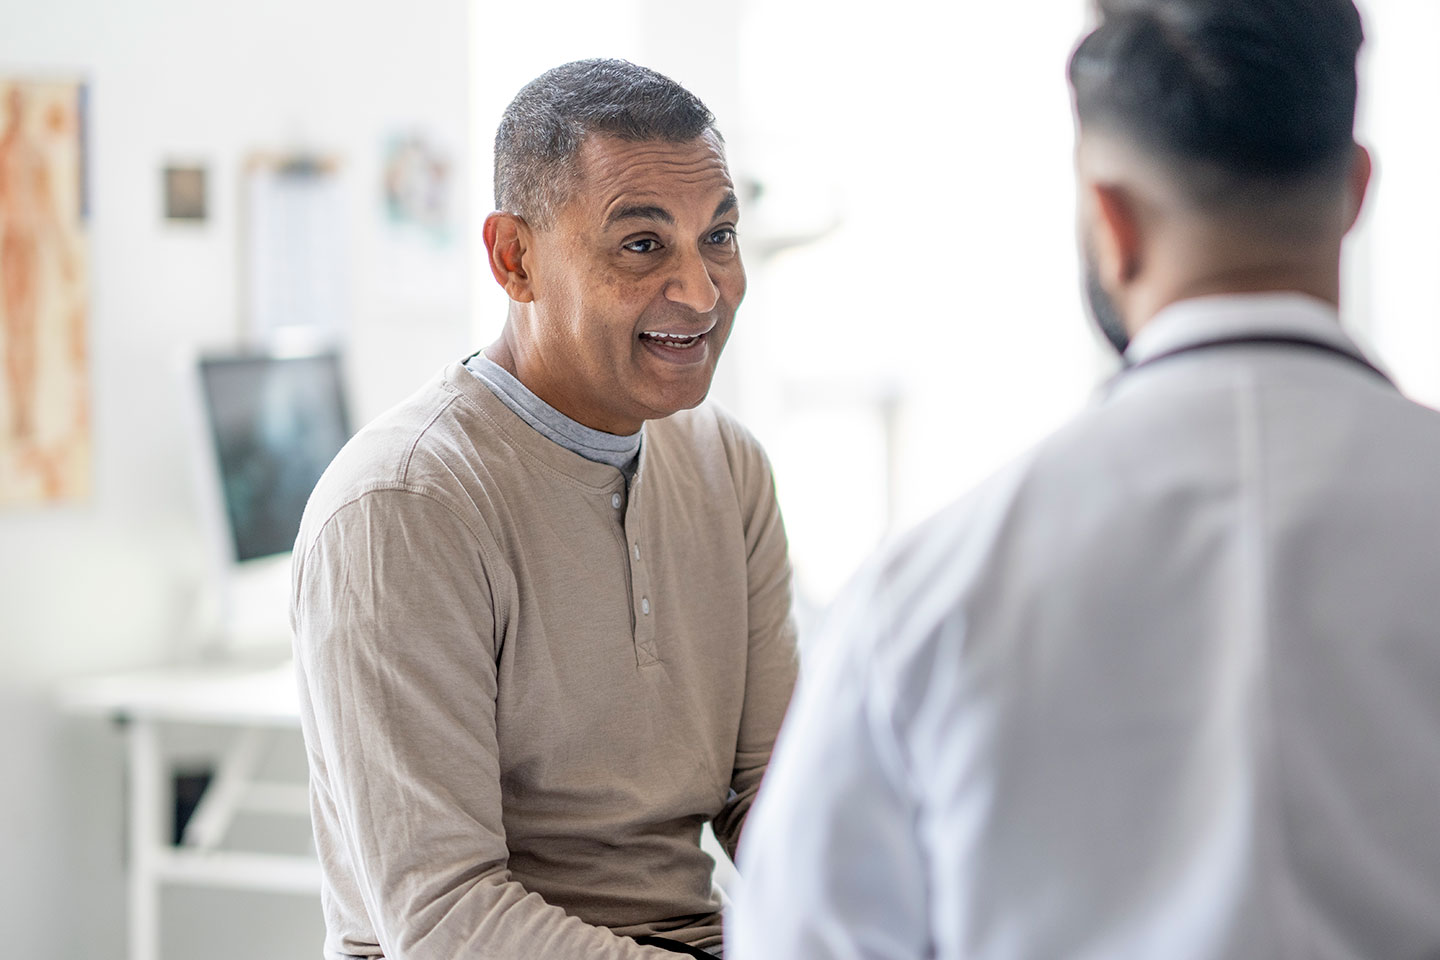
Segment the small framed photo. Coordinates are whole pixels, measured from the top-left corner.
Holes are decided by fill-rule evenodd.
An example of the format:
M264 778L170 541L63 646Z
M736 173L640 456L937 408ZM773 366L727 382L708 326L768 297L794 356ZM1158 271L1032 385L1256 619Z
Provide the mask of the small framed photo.
M164 215L167 220L194 223L204 222L207 218L207 169L200 165L166 165L163 170Z

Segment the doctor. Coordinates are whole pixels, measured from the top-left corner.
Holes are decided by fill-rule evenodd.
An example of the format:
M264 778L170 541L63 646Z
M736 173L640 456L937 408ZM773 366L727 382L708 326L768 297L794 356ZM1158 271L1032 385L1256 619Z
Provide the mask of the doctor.
M816 645L741 849L742 888L726 938L731 960L778 958L1354 958L1440 956L1440 414L1408 402L1344 332L1337 319L1341 246L1365 195L1371 162L1352 137L1361 22L1351 0L1112 0L1069 64L1077 115L1081 225L1094 315L1126 364L1101 403L883 557L848 593Z

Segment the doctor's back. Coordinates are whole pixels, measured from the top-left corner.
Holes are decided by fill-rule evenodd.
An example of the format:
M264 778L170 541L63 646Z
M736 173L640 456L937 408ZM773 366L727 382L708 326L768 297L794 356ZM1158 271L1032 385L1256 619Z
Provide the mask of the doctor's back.
M895 737L875 746L880 768L913 786L901 806L914 812L916 862L929 861L925 899L939 940L970 945L943 957L1184 957L1429 958L1440 956L1440 414L1414 404L1365 366L1321 349L1266 342L1205 347L1138 367L1118 380L1106 401L903 546L872 575L888 624L836 611L863 635L835 652L849 674L871 677L862 712ZM1143 358L1161 334L1193 344L1238 332L1251 336L1296 335L1353 349L1315 300L1279 295L1192 301L1176 307L1130 347Z
M1126 365L1093 408L889 551L848 590L817 639L745 839L730 953L733 957L960 958L995 960L1094 958L1373 960L1440 957L1440 414L1409 401L1343 331L1338 318L1340 242L1358 216L1370 176L1370 156L1352 141L1360 19L1349 0L1109 0L1070 64L1079 123L1081 233L1092 314Z

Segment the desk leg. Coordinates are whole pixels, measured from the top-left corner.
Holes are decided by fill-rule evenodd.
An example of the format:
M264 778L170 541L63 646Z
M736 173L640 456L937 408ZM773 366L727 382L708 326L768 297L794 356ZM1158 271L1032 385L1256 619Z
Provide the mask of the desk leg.
M157 868L158 855L167 839L164 834L167 790L158 727L154 721L133 717L128 726L129 751L130 795L129 960L159 960L160 881Z
M270 739L270 732L256 726L240 730L223 756L211 783L204 791L184 831L183 840L185 844L199 850L214 850L220 845L256 776Z

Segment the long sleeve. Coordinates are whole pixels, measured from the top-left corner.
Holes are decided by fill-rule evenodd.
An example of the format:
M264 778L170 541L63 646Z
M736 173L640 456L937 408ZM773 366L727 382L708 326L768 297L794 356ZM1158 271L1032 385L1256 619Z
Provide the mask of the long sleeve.
M797 659L791 575L787 543L770 466L759 446L745 434L732 450L732 465L744 520L748 590L748 648L744 701L731 782L733 794L713 823L716 836L731 857L735 857L741 833L765 772L796 681Z
M315 815L330 822L320 853L331 877L352 877L385 956L397 960L534 957L657 960L668 955L577 919L510 879L502 809L496 719L497 643L491 578L495 575L494 545L440 500L413 490L385 489L365 493L332 516L300 562L294 614L304 727L311 755ZM348 952L343 938L326 946L329 954Z
M917 814L889 722L866 693L870 671L835 629L822 633L819 648L839 647L812 672L809 661L740 851L741 885L727 920L726 947L729 960L842 960L914 960L931 956L924 865L917 830ZM831 625L840 626L848 617L830 618Z

